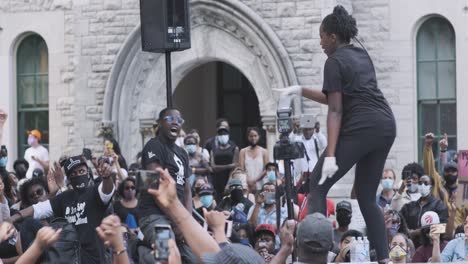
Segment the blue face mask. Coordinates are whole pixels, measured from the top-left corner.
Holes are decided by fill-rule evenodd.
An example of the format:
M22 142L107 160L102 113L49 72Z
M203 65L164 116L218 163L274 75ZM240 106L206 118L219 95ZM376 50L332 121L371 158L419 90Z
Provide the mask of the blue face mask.
M7 157L3 157L1 158L0 159L0 167L6 167L6 166L8 159Z
M393 187L394 181L391 179L383 179L381 182L382 186L384 190L388 190L393 189Z
M222 145L226 145L229 141L229 135L219 135L217 136L218 142Z
M242 244L246 246L250 246L250 243L248 238L243 238L239 239L240 244Z
M189 182L191 187L193 187L195 180L196 176L197 175L193 174L189 177Z
M209 208L212 205L213 201L213 196L211 195L205 195L201 197L200 196L200 200L203 205L205 208Z
M269 183L270 182L275 182L276 180L276 175L275 171L268 171L267 175Z
M186 151L190 154L191 154L195 153L197 149L196 145L192 144L184 146L186 147Z

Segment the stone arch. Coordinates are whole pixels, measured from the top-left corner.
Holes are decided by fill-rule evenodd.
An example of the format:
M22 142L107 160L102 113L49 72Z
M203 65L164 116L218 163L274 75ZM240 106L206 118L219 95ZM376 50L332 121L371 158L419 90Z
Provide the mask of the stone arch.
M263 121L273 122L276 109L276 96L272 93L272 88L279 88L297 83L297 78L291 61L286 50L277 36L269 26L254 12L244 4L237 0L195 0L191 2L192 49L172 54L173 90L185 75L198 66L211 61L220 61L230 64L240 70L251 83L254 88L260 103L259 108ZM134 156L141 148L142 142L140 137L135 136L140 134L141 123L153 119L159 110L165 107L166 102L164 54L146 53L141 51L141 45L140 26L137 26L130 34L118 54L107 84L104 101L104 112L103 121L105 126L113 126L114 131L122 143L123 151Z

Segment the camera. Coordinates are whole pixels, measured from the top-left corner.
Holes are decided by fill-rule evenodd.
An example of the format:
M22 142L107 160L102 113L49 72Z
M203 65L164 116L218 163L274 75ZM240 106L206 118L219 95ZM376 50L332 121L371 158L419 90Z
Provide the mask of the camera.
M292 160L302 158L304 157L305 148L302 142L290 142L289 135L293 129L293 124L292 115L293 109L292 105L293 101L293 96L287 96L280 98L278 105L277 116L277 120L278 130L280 134L280 140L275 144L274 149L274 160Z

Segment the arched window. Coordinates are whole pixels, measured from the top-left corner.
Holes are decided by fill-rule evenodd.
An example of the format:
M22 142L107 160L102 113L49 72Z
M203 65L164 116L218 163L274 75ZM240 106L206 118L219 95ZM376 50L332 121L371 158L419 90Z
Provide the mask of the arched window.
M41 144L47 147L49 142L49 119L48 86L48 49L44 39L35 33L24 38L18 46L16 58L17 103L18 117L18 151L19 157L23 157L26 148L28 147L27 142L27 131L37 129L42 133L42 137Z
M417 75L418 97L418 125L420 160L422 159L421 153L424 142L424 135L428 132L433 132L439 141L446 132L449 138L449 150L457 150L456 95L456 66L455 35L454 30L450 23L445 19L440 17L433 17L423 23L417 33ZM434 144L433 148L436 159L440 150L438 144Z

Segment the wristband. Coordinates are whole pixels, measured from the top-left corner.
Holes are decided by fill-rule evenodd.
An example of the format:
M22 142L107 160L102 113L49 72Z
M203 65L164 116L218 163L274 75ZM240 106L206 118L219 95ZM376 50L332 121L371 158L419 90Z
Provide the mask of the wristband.
M124 251L125 253L127 249L125 247L121 250L117 251L113 251L113 254L117 256L118 256L124 253Z

